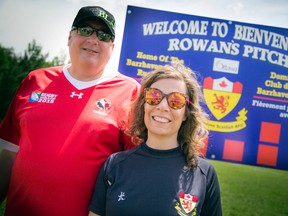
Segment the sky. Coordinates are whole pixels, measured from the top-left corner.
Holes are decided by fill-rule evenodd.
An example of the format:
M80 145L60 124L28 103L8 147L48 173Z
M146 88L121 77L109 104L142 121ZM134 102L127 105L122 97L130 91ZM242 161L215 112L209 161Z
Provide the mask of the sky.
M93 5L98 5L104 8L113 14L116 20L116 34L115 47L109 65L110 68L117 70L120 56L121 46L125 23L127 5L135 6L173 12L199 16L242 22L247 23L264 25L283 28L288 28L288 0L0 0L0 44L7 48L13 48L16 54L22 54L30 42L34 39L38 45L41 45L43 53L49 53L49 58L65 56L69 60L67 43L69 31L72 23L78 11L82 6Z

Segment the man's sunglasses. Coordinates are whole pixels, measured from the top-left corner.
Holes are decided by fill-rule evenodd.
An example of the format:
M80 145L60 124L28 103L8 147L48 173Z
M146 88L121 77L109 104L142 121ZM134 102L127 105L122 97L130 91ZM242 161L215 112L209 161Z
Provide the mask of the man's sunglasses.
M167 102L170 107L176 110L179 109L180 109L185 106L186 103L190 104L190 101L188 96L182 93L178 92L172 92L168 94L165 94L160 90L156 88L145 88L144 91L144 96L146 103L148 103L150 105L158 105L163 99L165 97L167 98Z
M106 33L102 30L100 30L93 28L89 26L85 26L87 27L73 27L72 30L76 30L78 34L82 36L87 37L91 36L94 32L96 33L97 37L100 41L109 42L111 39L113 42L114 38L111 34L107 33Z

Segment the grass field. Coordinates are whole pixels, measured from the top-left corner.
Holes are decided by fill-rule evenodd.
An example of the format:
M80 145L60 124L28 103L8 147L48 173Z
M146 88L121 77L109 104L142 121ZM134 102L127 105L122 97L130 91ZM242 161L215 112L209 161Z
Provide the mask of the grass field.
M266 168L236 164L219 161L211 161L217 171L221 189L221 195L223 211L223 216L288 216L288 171L278 170ZM4 206L3 204L0 210L0 215L3 216Z
M217 171L221 189L221 195L223 211L223 216L288 216L288 172L286 171L238 164L216 161L211 161Z

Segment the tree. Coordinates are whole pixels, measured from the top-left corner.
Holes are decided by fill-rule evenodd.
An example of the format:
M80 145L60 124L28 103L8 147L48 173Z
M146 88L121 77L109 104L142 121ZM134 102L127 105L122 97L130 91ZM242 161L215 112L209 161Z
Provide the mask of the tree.
M60 58L55 56L51 61L48 61L49 53L42 54L42 47L33 40L31 43L29 43L27 48L24 52L23 56L19 55L19 56L16 55L13 48L5 48L0 43L0 96L1 100L0 107L0 120L3 118L16 91L22 80L26 77L29 72L38 68L60 65L64 64L65 60L65 57Z

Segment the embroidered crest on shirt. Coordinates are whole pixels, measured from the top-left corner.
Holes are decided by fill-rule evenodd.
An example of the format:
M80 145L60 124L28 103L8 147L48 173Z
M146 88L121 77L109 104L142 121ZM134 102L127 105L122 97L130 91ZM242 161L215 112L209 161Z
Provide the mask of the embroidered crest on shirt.
M58 95L49 93L33 92L32 92L28 100L28 102L32 102L45 103L54 103Z
M178 201L177 203L175 207L175 208L177 211L178 215L185 216L191 215L192 216L196 215L196 209L195 207L197 203L198 199L196 196L193 196L189 194L185 194L182 190L179 195L180 204Z
M107 112L111 107L111 102L110 102L105 98L101 98L100 100L96 101L96 105L97 109L94 109L93 112L101 115L107 116Z

